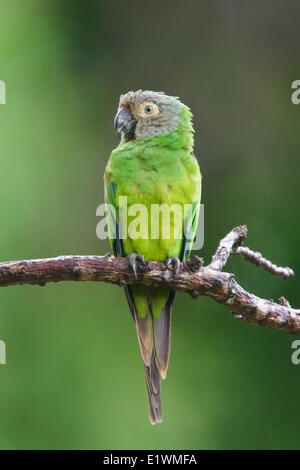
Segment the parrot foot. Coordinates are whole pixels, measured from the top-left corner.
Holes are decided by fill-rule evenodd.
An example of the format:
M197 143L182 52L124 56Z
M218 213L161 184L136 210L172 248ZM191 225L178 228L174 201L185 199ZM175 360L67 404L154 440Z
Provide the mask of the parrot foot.
M135 279L137 279L137 271L144 272L147 270L147 263L146 263L143 255L141 255L134 253L132 253L127 256L128 265L133 272Z
M175 280L179 272L180 268L180 260L176 257L170 257L166 259L165 263L167 268L171 267L173 271L174 278Z

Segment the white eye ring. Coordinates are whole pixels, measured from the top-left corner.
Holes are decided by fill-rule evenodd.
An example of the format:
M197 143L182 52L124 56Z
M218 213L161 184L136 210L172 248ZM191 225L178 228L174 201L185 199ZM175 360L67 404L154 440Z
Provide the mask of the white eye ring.
M144 118L157 116L160 112L159 108L158 108L157 104L156 104L152 102L143 102L139 107L139 115Z

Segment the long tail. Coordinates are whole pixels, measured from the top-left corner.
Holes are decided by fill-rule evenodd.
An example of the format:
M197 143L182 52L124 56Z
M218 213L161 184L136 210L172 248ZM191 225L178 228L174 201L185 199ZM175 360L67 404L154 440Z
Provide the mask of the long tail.
M154 424L162 422L162 411L160 391L161 378L165 379L167 371L170 352L171 328L171 312L175 296L175 292L171 291L167 301L158 318L153 317L150 305L147 314L144 318L139 317L134 304L134 300L129 288L127 288L126 296L135 322L141 353L143 358L146 384L147 393L149 405L149 415L151 423Z

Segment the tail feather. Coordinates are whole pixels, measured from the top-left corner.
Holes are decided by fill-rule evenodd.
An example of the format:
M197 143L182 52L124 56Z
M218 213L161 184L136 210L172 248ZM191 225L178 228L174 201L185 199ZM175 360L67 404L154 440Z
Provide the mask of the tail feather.
M129 287L125 287L128 289L127 296L136 327L138 339L143 360L144 366L146 385L149 407L149 414L151 423L153 424L162 422L162 411L160 391L161 378L165 379L167 371L170 351L171 325L171 312L173 303L175 296L175 292L171 291L167 301L158 318L154 318L152 314L150 305L146 316L142 318L139 316L134 303L134 299Z
M169 296L168 301L162 309L159 317L153 319L154 325L154 339L156 358L157 366L159 370L161 377L165 380L167 371L169 359L170 352L171 332L171 316L172 306L174 301L175 295L175 291L172 291Z
M152 324L153 321L151 313L150 314L149 310L145 318L138 317L138 313L134 312L134 317L140 349L145 366L150 367L151 365L152 352L154 348L154 340L152 332L153 329Z
M155 358L153 353L151 361L150 367L144 365L145 376L146 382L146 386L149 404L149 415L151 424L154 424L162 422L162 412L160 390L160 386L161 378L158 370L156 364Z

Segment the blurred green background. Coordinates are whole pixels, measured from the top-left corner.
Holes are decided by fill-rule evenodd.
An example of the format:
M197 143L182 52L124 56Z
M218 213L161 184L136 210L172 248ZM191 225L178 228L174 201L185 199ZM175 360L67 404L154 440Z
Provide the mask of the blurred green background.
M119 142L113 131L113 121L120 93L141 88L159 90L179 96L193 110L196 135L196 151L203 175L203 201L205 205L205 245L200 255L208 262L221 237L234 226L247 223L249 230L248 246L262 252L279 265L289 265L297 272L294 279L284 282L238 258L231 258L227 268L245 288L267 298L287 297L293 306L300 305L299 284L300 263L299 238L300 107L291 103L291 82L299 78L299 26L300 4L296 1L227 0L176 2L101 1L9 0L0 5L0 77L7 85L7 105L0 105L0 209L1 213L0 260L48 257L64 254L103 254L109 251L108 243L96 239L96 208L103 200L102 175L111 150ZM0 338L7 343L7 364L0 366L0 445L2 449L104 448L199 449L299 448L300 367L291 363L291 343L295 338L286 333L236 322L226 309L206 298L195 301L185 295L178 295L173 317L172 348L168 377L162 388L164 423L153 428L149 423L143 369L134 326L122 290L113 286L97 283L60 283L44 287L22 286L0 289Z

